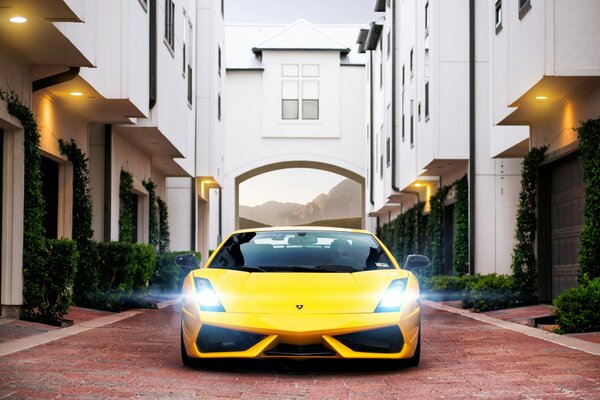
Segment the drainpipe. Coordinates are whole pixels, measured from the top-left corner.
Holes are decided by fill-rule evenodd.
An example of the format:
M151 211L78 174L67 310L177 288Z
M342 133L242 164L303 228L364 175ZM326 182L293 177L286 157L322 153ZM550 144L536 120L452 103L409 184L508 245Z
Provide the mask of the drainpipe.
M475 0L469 0L469 157L468 172L469 202L468 207L469 229L469 272L472 276L475 272L475 217L475 166L476 159L475 144L476 137L475 124L475 82Z
M104 241L111 241L111 222L112 194L112 124L106 124L104 132L104 206Z
M155 106L157 98L157 33L156 4L156 0L150 0L149 7L149 109L151 109Z
M373 114L373 55L372 51L369 52L370 58L370 66L369 70L370 78L369 77L370 103L369 107L370 113L370 169L369 173L370 177L370 201L371 205L374 205L374 159L373 161L374 153L374 145Z
M415 191L403 190L402 193L415 195L416 197L416 204L420 203L420 196L419 192Z
M391 119L392 129L391 146L392 155L391 166L392 170L391 177L391 184L392 190L397 192L401 190L399 188L396 184L396 48L396 18L395 1L391 2L392 12L392 84L392 112Z
M32 86L32 92L35 92L51 86L66 82L71 80L78 76L81 67L70 67L67 71L57 74L53 75L33 81Z

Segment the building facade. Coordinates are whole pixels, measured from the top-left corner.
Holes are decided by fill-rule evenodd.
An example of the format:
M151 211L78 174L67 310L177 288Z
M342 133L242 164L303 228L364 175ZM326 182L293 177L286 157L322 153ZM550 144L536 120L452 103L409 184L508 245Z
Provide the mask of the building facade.
M503 0L484 2L464 0L441 1L437 0L393 1L375 1L375 10L381 12L381 18L359 32L358 41L369 56L369 124L370 140L367 194L370 198L371 230L388 222L418 201L426 201L441 187L466 174L469 182L470 252L470 273L510 273L522 158L533 147L549 146L549 150L540 172L539 224L537 244L540 300L549 300L565 289L577 285L577 250L582 223L583 187L580 164L577 160L577 138L575 130L581 120L598 117L598 52L589 50L600 42L600 35L596 23L600 10L596 1L583 1L575 7L567 1ZM450 191L444 207L446 240L452 241L454 192ZM445 264L451 263L451 253L444 251ZM445 272L452 273L451 265L446 265Z
M579 144L576 130L582 121L599 118L600 114L600 53L595 50L600 43L600 4L592 0L579 1L575 4L565 0L550 1L536 0L504 0L495 2L488 12L490 43L490 73L492 85L492 121L497 126L491 137L495 152L513 152L521 146L516 139L506 135L504 129L517 125L527 126L529 130L529 147L547 147L546 157L539 169L538 228L537 247L539 280L539 292L541 300L550 300L566 289L576 286L578 275L578 250L583 221L584 188L579 151Z
M195 182L198 171L210 176L212 171L197 169L197 145L210 131L205 129L198 130L201 139L197 138L198 110L203 109L216 80L209 77L205 60L197 64L197 40L203 38L200 51L218 41L217 26L211 22L206 9L221 9L221 1L171 0L107 1L97 0L82 2L52 0L41 2L5 1L0 9L0 89L16 91L23 103L31 108L39 128L46 218L45 225L47 238L70 238L72 231L72 166L59 149L58 140L73 141L89 159L94 240L119 240L119 187L121 170L129 171L133 178L135 242L148 242L149 197L142 182L151 179L156 185L156 194L168 203L170 209L179 207L176 194L170 192L168 181L172 178ZM7 112L5 101L0 101L0 130L2 137L2 231L0 298L3 315L17 315L22 302L23 212L23 127ZM196 249L187 237L185 241L178 237L178 221L171 217L172 248ZM188 216L194 216L191 194L186 205ZM184 224L189 230L192 224L188 219Z
M246 180L263 173L286 168L312 168L333 172L354 180L364 187L365 157L363 150L366 144L364 131L365 115L355 110L364 110L364 59L356 50L354 35L357 27L336 25L316 26L305 20L299 20L289 25L227 25L227 69L225 110L225 169L223 207L223 229L226 234L238 227L239 185Z

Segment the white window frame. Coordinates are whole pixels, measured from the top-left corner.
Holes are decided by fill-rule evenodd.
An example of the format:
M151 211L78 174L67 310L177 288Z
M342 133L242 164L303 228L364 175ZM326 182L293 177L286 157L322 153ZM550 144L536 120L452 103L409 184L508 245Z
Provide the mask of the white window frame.
M288 63L286 64L281 64L280 78L281 80L281 91L280 95L281 101L281 121L317 121L321 119L320 107L321 81L321 77L320 64L312 63ZM284 114L284 101L296 101L297 111L297 118L286 118ZM292 82L296 82L297 94L297 98L290 98L284 97L283 87L285 81ZM317 90L316 98L311 97L307 98L305 94L305 82L316 82ZM316 118L310 118L305 116L305 107L309 102L316 101ZM308 72L305 67L316 67L316 74ZM295 66L296 72L293 72Z

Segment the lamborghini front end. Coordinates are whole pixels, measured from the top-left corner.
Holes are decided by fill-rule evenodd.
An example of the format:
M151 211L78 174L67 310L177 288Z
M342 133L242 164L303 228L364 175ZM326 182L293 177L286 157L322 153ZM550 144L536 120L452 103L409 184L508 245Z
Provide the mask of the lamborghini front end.
M386 269L380 261L377 268L345 272L338 264L334 264L338 270L318 269L309 272L298 269L269 271L268 267L224 268L204 268L192 271L183 282L182 323L181 335L182 355L185 363L208 358L290 358L294 359L323 358L408 359L414 365L418 364L420 348L420 304L418 283L413 274L398 267L390 253L385 249L386 256L391 264ZM275 246L278 250L298 254L298 246L294 244L288 248ZM310 243L316 252L322 252L319 243ZM252 256L246 246L246 264ZM214 262L214 254L206 266Z

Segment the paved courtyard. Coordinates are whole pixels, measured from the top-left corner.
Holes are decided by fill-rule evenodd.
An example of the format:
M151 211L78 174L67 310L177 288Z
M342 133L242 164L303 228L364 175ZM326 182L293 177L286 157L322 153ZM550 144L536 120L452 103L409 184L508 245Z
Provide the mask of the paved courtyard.
M600 399L600 357L575 350L453 313L424 306L422 365L417 368L398 368L395 364L339 361L276 362L238 361L223 362L198 368L188 368L181 364L179 352L179 306L171 306L160 310L149 310L123 320L5 356L0 358L0 398L164 398L321 399L356 398L383 399L407 398L414 399L473 398L496 399Z

